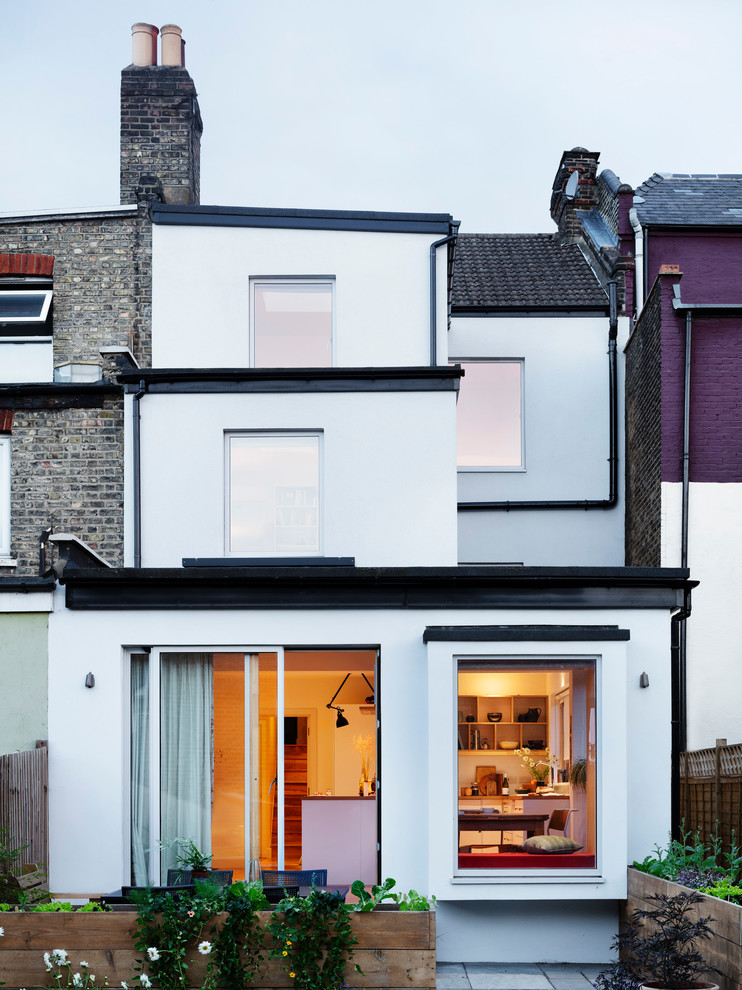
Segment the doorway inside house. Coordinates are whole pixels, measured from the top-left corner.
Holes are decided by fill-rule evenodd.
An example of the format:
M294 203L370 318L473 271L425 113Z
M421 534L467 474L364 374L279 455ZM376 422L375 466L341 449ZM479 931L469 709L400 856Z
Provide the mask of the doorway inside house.
M233 870L233 879L243 879L248 861L257 859L265 869L327 869L330 884L355 880L376 883L377 837L376 761L378 726L375 690L377 659L376 649L331 649L247 648L238 652L157 651L131 655L130 843L132 880L136 883L164 883L175 862L179 847L166 845L175 838L189 839L212 856L212 868Z

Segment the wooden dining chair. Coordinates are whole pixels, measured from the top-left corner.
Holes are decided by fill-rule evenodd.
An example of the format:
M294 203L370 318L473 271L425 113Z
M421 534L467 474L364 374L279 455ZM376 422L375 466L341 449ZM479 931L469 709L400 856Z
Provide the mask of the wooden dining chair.
M558 809L553 811L546 830L546 834L550 834L554 831L559 832L566 836L567 825L570 817L576 809Z

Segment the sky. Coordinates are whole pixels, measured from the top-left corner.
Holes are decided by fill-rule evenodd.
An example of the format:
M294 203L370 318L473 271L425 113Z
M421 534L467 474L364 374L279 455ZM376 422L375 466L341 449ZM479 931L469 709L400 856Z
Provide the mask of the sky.
M0 0L0 70L2 137L0 212L104 206L119 203L118 148L120 70L131 61L131 24L179 24L186 42L186 64L197 88L202 116L201 203L239 206L451 213L465 231L532 232L553 230L549 209L551 186L563 151L578 145L601 153L601 164L634 187L654 172L742 173L742 129L739 124L741 0L597 0L581 4L555 0L244 0L136 0L36 0L32 3Z

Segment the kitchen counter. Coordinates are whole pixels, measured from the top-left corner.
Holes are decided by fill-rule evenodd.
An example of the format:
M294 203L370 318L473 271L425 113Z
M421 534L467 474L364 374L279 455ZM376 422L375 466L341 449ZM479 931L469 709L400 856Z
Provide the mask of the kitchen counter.
M334 795L318 795L302 798L302 863L311 868L328 870L327 884L348 885L359 878L366 884L377 884L376 855L377 836L376 827L376 796L369 797Z

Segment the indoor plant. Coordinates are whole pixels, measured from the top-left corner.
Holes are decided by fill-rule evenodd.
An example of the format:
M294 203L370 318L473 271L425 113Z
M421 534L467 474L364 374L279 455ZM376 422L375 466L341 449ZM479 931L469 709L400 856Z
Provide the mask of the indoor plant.
M187 870L191 872L191 877L207 877L209 873L212 859L212 855L201 852L192 839L188 838L177 837L171 840L165 840L160 843L162 848L180 847L180 851L177 855L175 862L175 867L183 871Z
M694 892L683 891L672 896L664 894L653 895L650 899L656 905L648 910L635 909L630 919L614 940L612 948L618 951L618 959L600 974L594 985L597 990L637 990L642 986L667 990L686 990L690 988L714 988L715 984L702 981L701 977L711 969L695 945L698 941L708 939L713 933L708 917L692 918L689 909L702 902L701 896Z

